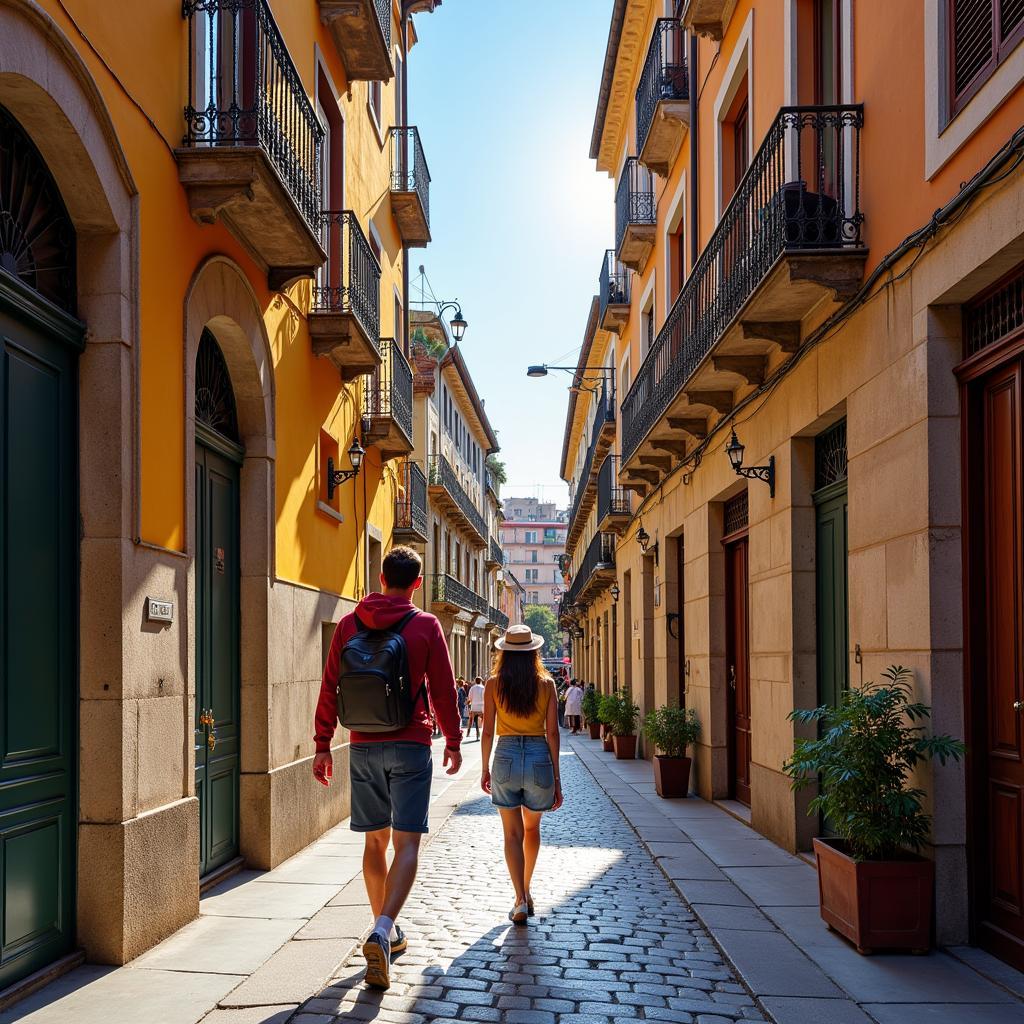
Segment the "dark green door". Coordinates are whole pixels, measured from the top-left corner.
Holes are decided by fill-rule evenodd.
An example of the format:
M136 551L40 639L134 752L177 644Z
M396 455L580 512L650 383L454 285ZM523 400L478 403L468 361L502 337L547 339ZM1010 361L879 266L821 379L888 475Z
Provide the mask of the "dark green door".
M237 856L239 844L239 726L240 712L239 593L239 454L227 440L202 427L196 443L196 575L196 719L195 746L196 790L200 805L200 875L204 875Z
M0 386L3 437L0 452L0 534L3 570L0 574L0 905L0 989L71 950L74 940L77 741L76 737L78 553L77 503L77 331L69 329L62 337L61 319L43 307L40 320L23 319L34 303L27 291L22 295L0 272L0 339L3 353Z

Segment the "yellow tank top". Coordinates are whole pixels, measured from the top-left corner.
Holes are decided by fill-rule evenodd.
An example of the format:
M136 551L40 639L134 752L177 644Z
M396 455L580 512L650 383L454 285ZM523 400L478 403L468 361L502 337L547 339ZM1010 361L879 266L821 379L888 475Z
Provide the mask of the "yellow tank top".
M496 713L496 731L498 736L544 736L546 732L547 711L552 689L550 681L543 680L538 687L537 705L532 713L524 717L513 714L503 708L501 703L497 698L497 681L492 679L487 685L494 687Z

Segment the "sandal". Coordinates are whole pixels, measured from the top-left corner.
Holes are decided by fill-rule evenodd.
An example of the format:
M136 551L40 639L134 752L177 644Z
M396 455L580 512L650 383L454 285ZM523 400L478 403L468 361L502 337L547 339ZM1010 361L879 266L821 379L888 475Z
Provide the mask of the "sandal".
M510 912L508 916L510 921L519 926L526 924L528 916L528 906L526 902L518 903Z
M529 917L535 916L535 912L534 903L532 896L528 895L526 901L527 909L527 913Z

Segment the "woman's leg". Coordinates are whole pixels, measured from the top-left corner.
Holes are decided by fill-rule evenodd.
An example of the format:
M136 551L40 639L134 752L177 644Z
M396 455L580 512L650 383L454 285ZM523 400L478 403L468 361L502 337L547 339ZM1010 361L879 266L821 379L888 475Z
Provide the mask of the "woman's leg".
M531 882L538 857L541 843L541 821L543 812L535 812L525 807L522 809L523 829L524 878L525 894L529 895L531 891Z
M525 876L524 837L524 815L531 813L524 808L509 808L499 807L504 833L504 848L506 863L515 893L516 906L525 902L527 887Z

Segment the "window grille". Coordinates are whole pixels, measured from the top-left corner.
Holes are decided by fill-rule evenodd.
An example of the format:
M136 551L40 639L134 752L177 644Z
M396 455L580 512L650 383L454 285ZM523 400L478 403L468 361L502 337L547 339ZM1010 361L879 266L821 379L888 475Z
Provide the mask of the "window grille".
M988 346L1024 327L1024 263L1013 274L992 290L965 306L963 331L965 357L971 356ZM1021 0L1021 7L1024 11L1024 0Z
M815 440L815 489L819 489L847 478L847 440L846 422L845 418L821 433Z
M728 536L748 526L748 492L744 490L726 502L724 516L724 535Z

